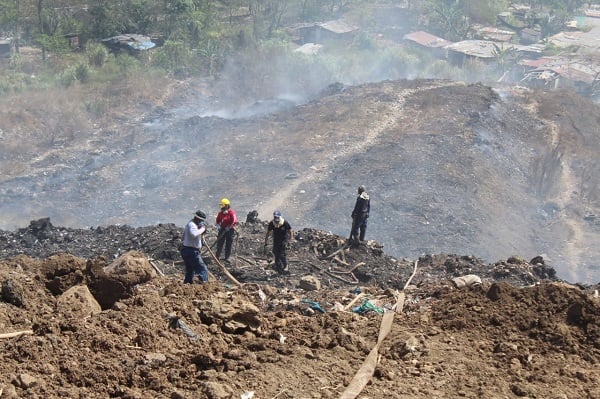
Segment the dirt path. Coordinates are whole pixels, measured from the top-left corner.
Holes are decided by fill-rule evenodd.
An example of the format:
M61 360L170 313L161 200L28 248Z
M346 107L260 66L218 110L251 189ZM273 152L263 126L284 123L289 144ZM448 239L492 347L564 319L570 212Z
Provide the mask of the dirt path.
M560 208L560 213L558 217L569 227L569 237L565 244L562 252L570 270L575 275L580 275L579 267L584 251L578 244L583 241L584 235L584 229L578 219L570 216L568 210L569 206L572 201L571 197L573 193L578 191L575 174L568 162L561 158L560 165L561 169L559 179L559 194L554 200ZM549 123L551 138L551 144L552 148L556 148L560 142L560 133L558 127L555 123Z
M305 173L301 173L297 179L290 179L288 184L278 188L276 195L271 196L269 200L259 205L258 211L259 215L269 215L276 209L282 208L284 204L288 204L300 185L316 181L323 176L320 171L327 170L331 168L333 162L339 162L340 159L349 158L364 151L374 144L378 139L380 135L397 124L403 117L404 106L406 99L416 92L424 89L419 89L409 89L395 93L397 101L392 104L385 113L378 109L378 114L382 117L373 118L370 128L361 135L361 140L352 141L350 145L344 146L333 152L322 162L316 165L312 165ZM425 89L430 90L435 87L441 87L441 84L434 86L427 86Z

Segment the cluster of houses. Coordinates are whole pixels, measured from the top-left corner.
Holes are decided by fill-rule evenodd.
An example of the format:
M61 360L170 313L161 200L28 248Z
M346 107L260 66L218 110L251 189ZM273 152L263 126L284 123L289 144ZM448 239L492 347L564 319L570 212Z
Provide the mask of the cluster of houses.
M585 10L584 14L568 24L562 32L542 40L540 31L527 27L514 27L509 21L523 19L528 7L514 5L511 10L498 15L498 25L506 28L479 26L473 26L475 39L453 42L425 31L402 32L402 35L386 32L386 36L406 45L412 45L431 53L434 57L445 60L454 65L463 67L469 63L497 64L502 53L510 53L510 69L505 71L501 79L520 81L527 85L558 88L571 87L583 94L592 97L600 97L600 7ZM321 23L313 23L296 25L290 29L293 39L299 46L296 50L307 54L315 54L322 50L324 44L332 40L352 40L360 29L342 20L334 20ZM163 44L144 35L132 34L125 34L101 40L112 51L126 51L132 53L138 53ZM393 26L400 18L387 10L383 10L377 18L390 19L384 25ZM9 56L11 49L9 40L0 40L0 57ZM67 37L72 48L79 46L77 35L71 35ZM551 56L543 55L548 45L558 50Z
M437 58L445 60L454 65L461 67L471 63L496 65L502 52L511 53L510 69L503 74L501 80L519 81L530 86L540 86L557 88L570 87L585 95L593 97L600 96L600 9L587 9L585 14L565 26L565 30L542 41L540 30L527 27L509 30L510 24L505 23L506 29L495 27L473 26L475 39L453 42L425 31L414 31L403 34L398 40L404 44L417 47L428 52ZM312 55L321 50L323 43L330 39L348 39L358 32L358 28L351 26L341 20L323 23L303 25L295 28L297 43L301 46L295 50ZM525 10L520 6L498 16L499 26ZM555 48L556 55L548 56L542 55L549 44Z

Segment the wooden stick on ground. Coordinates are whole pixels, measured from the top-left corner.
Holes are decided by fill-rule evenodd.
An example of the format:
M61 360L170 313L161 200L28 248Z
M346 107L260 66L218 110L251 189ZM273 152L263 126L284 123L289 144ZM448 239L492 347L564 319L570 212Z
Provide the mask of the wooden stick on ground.
M247 258L242 256L238 256L238 258L247 263L253 266L256 266L256 262L254 260L250 259Z
M331 258L335 256L340 252L345 250L345 249L349 247L349 246L348 242L341 247L340 248L324 258L327 259Z
M349 264L341 259L337 256L334 256L332 260L337 262L345 266L350 266Z
M159 275L164 277L165 275L162 271L153 261L154 260L149 259L149 262L151 265Z
M361 293L357 295L354 299L343 308L345 311L351 308L360 298L364 297L365 294L361 292Z
M360 262L357 264L348 271L351 272L352 272L359 267L364 265L367 263L363 262Z
M235 284L239 286L243 286L242 285L225 267L216 257L210 247L206 246L202 248L206 248L209 253L211 257L215 262L221 269L226 276Z
M20 331L8 333L4 333L0 334L0 339L6 338L10 338L19 336L25 334L33 334L33 331L31 330L23 330L25 331Z

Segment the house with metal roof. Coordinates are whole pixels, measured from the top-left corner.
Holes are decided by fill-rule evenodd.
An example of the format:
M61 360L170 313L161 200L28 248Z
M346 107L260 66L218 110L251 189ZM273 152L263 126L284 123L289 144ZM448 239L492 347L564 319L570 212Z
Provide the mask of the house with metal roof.
M473 25L474 34L476 39L485 40L489 40L499 42L510 42L515 35L514 31L507 30L503 30L495 27L485 26L477 24Z
M339 19L320 23L303 24L290 27L292 34L297 38L295 41L300 44L311 43L321 44L327 41L334 40L351 41L358 30L358 27L349 24L343 20Z
M404 35L403 39L408 43L416 47L421 48L428 50L433 54L441 58L446 58L447 54L445 47L453 43L452 42L434 35L430 33L423 31L416 31Z
M543 46L535 45L527 46L511 43L504 43L481 40L466 40L445 46L448 51L448 59L452 64L462 66L469 60L479 60L485 62L495 62L499 51L508 50L513 50L519 54L537 58L543 52Z
M570 56L560 56L544 57L534 60L524 60L519 63L524 69L522 81L526 82L532 85L557 88L563 88L567 87L572 88L585 95L591 95L595 92L600 94L600 66L594 64L592 59L588 59L584 57Z

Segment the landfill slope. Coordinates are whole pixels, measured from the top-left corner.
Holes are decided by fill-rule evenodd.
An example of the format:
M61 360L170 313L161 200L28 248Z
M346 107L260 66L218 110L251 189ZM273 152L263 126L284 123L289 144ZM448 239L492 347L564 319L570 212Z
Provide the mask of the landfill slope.
M271 257L263 249L265 222L241 223L232 263L225 265L232 278L204 251L211 275L207 284L183 284L183 267L177 252L182 228L168 224L143 227L113 226L91 229L74 229L54 226L50 220L35 220L26 228L0 234L0 282L2 287L0 305L0 398L151 398L340 398L376 344L384 313L394 311L390 333L378 344L375 368L359 398L600 398L600 306L596 286L573 285L557 279L554 269L541 257L528 260L514 257L491 264L470 256L442 254L411 260L394 259L376 240L349 247L343 237L315 229L300 229L289 249L290 274L281 275L273 270ZM453 278L475 274L482 283L459 288ZM205 236L210 246L216 237L213 226Z

